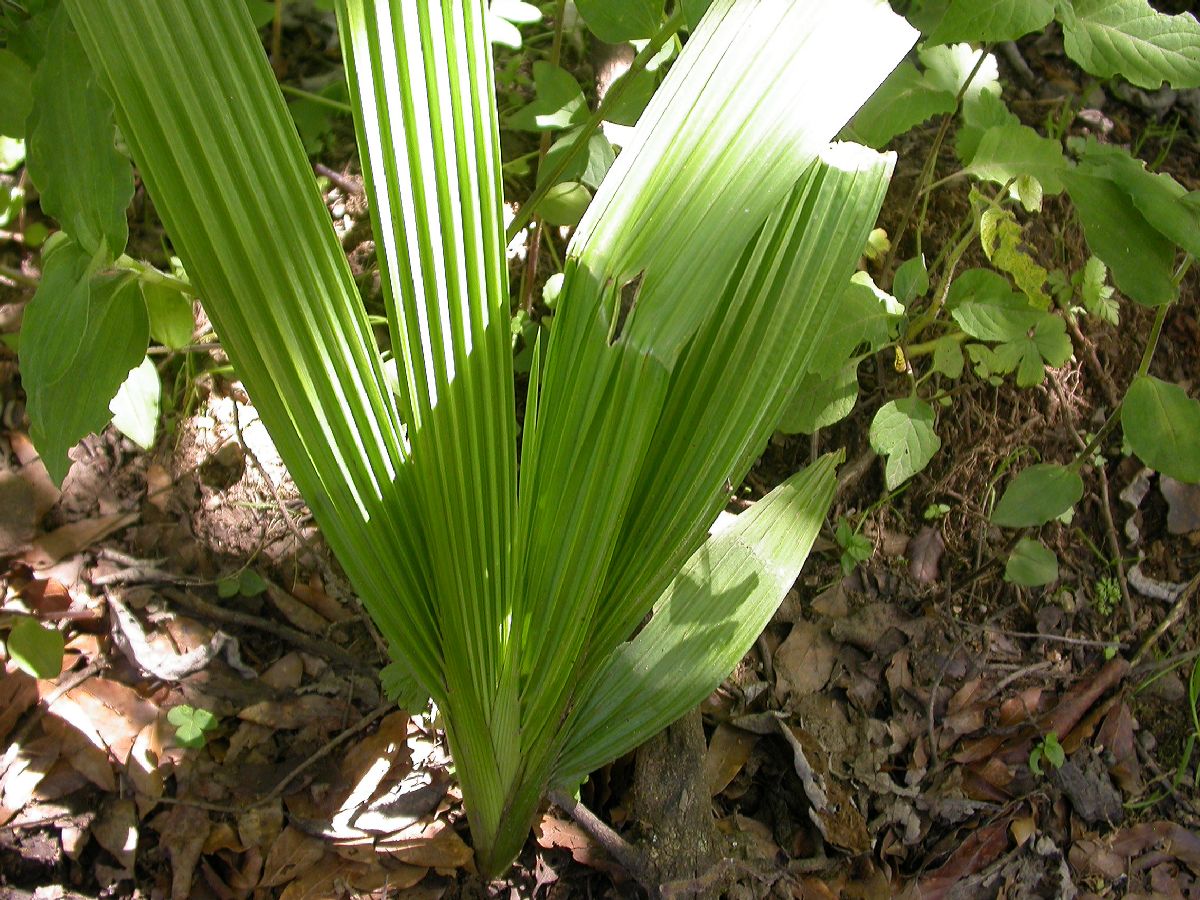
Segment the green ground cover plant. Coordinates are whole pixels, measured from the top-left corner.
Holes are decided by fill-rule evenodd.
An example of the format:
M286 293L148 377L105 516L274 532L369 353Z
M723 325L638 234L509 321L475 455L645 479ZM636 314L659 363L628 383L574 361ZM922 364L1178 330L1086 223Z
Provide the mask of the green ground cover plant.
M1200 28L1192 16L1162 16L1141 0L928 0L889 7L875 0L624 0L573 5L599 39L637 42L633 65L596 105L553 50L494 72L491 40L515 49L543 11L525 2L339 0L336 7L348 79L309 104L353 114L378 250L388 338L380 348L304 156L328 125L290 115L256 34L274 5L144 0L0 0L0 83L16 100L0 119L0 166L27 164L44 210L62 225L42 249L43 277L22 325L19 350L35 440L54 478L66 476L68 447L110 421L143 446L153 445L162 389L147 344L180 350L191 342L192 300L197 296L323 531L392 649L384 684L409 707L435 702L455 759L481 870L495 875L517 855L547 789L573 790L591 770L633 748L701 701L749 648L794 580L833 500L835 456L822 456L711 538L706 530L774 431L811 434L840 422L856 407L860 364L880 354L907 386L873 411L869 437L893 493L942 451L939 421L966 377L1033 389L1075 353L1073 324L1082 316L1117 323L1129 301L1155 309L1154 328L1122 401L1076 459L1012 467L991 510L992 524L1016 530L1004 578L1029 589L1056 581L1059 562L1035 530L1073 511L1098 447L1117 428L1144 463L1183 481L1200 481L1200 402L1150 373L1156 341L1199 246L1200 200L1120 147L1066 134L1073 109L1035 129L1006 105L990 48L1059 22L1068 55L1087 72L1148 88L1200 86ZM513 305L504 248L532 222L576 229L539 314L524 283ZM942 123L899 230L871 234L894 164L888 143L937 115ZM179 264L165 273L125 254L134 163L167 229ZM1048 197L1069 202L1093 256L1077 271L1031 250L1027 231ZM970 182L970 212L943 246L927 247L926 214L934 191ZM836 536L848 570L872 554L861 524L841 520ZM506 226L502 210L505 175L532 173L536 190ZM501 166L500 127L538 135L539 151ZM951 130L959 171L934 182L934 163ZM8 637L31 645L43 670L46 641L23 620ZM598 129L602 121L633 128L619 149ZM518 411L513 372L529 373L529 397ZM855 271L865 247L878 275Z

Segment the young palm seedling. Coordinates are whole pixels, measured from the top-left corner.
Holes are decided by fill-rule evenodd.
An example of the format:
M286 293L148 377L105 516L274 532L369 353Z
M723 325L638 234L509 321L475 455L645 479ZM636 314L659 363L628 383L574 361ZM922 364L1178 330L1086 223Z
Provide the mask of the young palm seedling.
M794 380L812 355L875 219L891 169L891 157L829 141L913 44L916 34L880 0L714 0L611 170L571 241L553 334L535 366L524 418L519 478L496 108L484 0L343 0L337 10L401 388L392 396L353 281L244 4L188 0L64 0L83 52L113 103L122 135L216 329L302 492L414 690L438 704L455 759L480 869L496 875L513 860L549 787L574 788L591 769L630 750L703 699L748 648L795 579L832 498L834 461L827 457L790 479L712 539L707 528L770 435Z

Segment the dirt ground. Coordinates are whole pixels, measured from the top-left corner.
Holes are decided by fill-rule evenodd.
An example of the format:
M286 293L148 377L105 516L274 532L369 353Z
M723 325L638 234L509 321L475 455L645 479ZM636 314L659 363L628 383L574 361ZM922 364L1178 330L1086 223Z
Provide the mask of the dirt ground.
M1000 474L1022 460L1068 461L1097 430L1134 373L1152 316L1123 302L1121 328L1084 322L1073 359L1036 390L995 387L968 376L939 425L944 448L908 488L889 497L866 435L872 412L902 389L890 364L863 364L856 412L815 439L777 436L741 487L735 505L745 506L822 451L847 448L832 522L863 516L874 554L844 575L831 523L793 591L737 671L702 706L703 742L668 741L597 771L581 789L582 802L634 846L663 824L645 821L637 771L702 773L720 847L711 870L668 886L663 895L753 897L1200 897L1200 807L1187 683L1200 648L1196 590L1200 561L1200 491L1144 469L1110 438L1071 521L1042 529L1061 564L1059 581L1045 589L1018 589L1001 578L1013 537L987 522ZM549 805L506 882L480 883L446 747L430 715L397 711L379 692L384 647L315 529L241 386L211 369L225 362L216 348L186 366L178 357L158 357L172 400L157 448L146 454L111 429L80 444L62 490L52 485L29 440L16 357L0 347L0 576L6 608L33 611L68 635L62 675L40 682L6 664L0 686L0 897L641 897L633 878L568 811ZM1022 78L1014 56L999 55L1011 107L1029 124L1041 125L1065 98L1089 90L1110 141L1133 144L1191 190L1200 189L1200 135L1194 105L1081 84L1049 36L1015 48L1035 79ZM371 255L344 121L321 136L328 202L371 303ZM1200 273L1193 269L1168 319L1152 372L1195 392L1200 383ZM318 81L329 72L328 36L311 24L286 31L285 75ZM898 171L880 225L895 228L938 122L902 138ZM1065 206L1049 203L1032 238L1082 264L1088 254ZM937 194L925 245L948 236L966 208L966 186ZM545 279L565 242L548 229L554 252L512 260L514 292ZM162 234L139 188L131 253L161 258ZM15 332L31 285L0 275L0 332ZM36 280L37 252L0 239L0 266ZM196 737L178 710L208 710L215 720Z

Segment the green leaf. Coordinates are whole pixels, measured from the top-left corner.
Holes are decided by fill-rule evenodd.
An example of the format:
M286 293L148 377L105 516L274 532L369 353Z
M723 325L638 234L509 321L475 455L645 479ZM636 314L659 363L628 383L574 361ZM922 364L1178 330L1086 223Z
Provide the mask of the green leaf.
M113 105L97 81L65 8L61 7L55 17L49 39L55 51L45 55L32 81L34 105L28 120L28 173L40 192L42 210L54 217L77 243L91 255L106 247L110 260L123 252L129 235L125 213L134 192L130 161L116 150Z
M956 96L971 74L983 52L964 43L951 46L935 46L922 48L918 54L920 60L926 67L926 78L930 85ZM964 103L974 102L982 93L990 92L1000 94L999 71L994 56L987 54L963 95Z
M1062 24L1067 55L1091 74L1104 78L1120 75L1139 87L1157 90L1165 80L1175 89L1200 87L1200 24L1190 12L1171 16L1158 13L1144 0L1059 0L1058 15Z
M1023 227L1018 223L1012 210L990 206L981 213L980 232L980 242L986 255L996 268L1008 274L1035 307L1040 310L1047 310L1052 302L1044 287L1049 275L1048 271L1038 263L1026 248L1023 239Z
M148 356L141 364L130 371L128 376L109 405L114 426L137 445L146 450L152 449L156 436L161 397L161 385L157 370Z
M1055 553L1035 539L1023 538L1018 543L1010 556L1006 566L1004 578L1007 582L1026 587L1036 587L1052 583L1059 578L1059 565Z
M9 657L17 667L32 677L40 679L52 679L58 677L62 668L64 649L64 639L59 631L43 626L31 618L21 617L8 634L7 651Z
M997 293L980 296L976 299L964 300L953 309L952 316L965 333L978 340L993 342L1005 342L1024 338L1046 314L1031 307L1023 296L1013 293L1004 282L1004 294ZM962 280L966 273L957 280Z
M1010 111L1000 96L999 90L986 90L969 99L964 99L962 114L962 122L955 136L955 148L957 156L964 167L970 164L982 140L984 134L994 128L1007 126L1016 127L1021 125L1019 118Z
M562 68L544 61L536 61L533 67L535 90L535 99L510 117L507 124L512 129L535 131L546 131L562 129L581 123L587 116L587 105L581 88L574 76Z
M101 431L111 418L109 404L133 369L144 357L148 340L148 319L135 280L127 275L100 276L90 284L88 336L71 362L69 374L53 382L24 382L29 398L28 410L32 424L30 435L54 481L60 484L71 466L66 452L87 434ZM79 384L87 384L88 390L79 390Z
M62 379L71 368L89 331L89 318L91 311L91 273L93 266L92 256L65 235L45 245L42 256L43 275L37 290L26 309L21 330L22 341L21 366L26 389L52 385Z
M935 115L953 112L955 108L955 92L933 85L912 62L903 62L884 82L861 109L845 130L848 137L872 147L882 148L896 135L904 133Z
M148 312L151 337L167 348L178 350L190 344L195 326L192 299L173 288L152 280L142 280L141 285L142 296Z
M1173 279L1174 245L1148 222L1125 191L1110 179L1076 168L1065 173L1064 178L1070 197L1082 224L1089 249L1109 267L1116 285L1127 297L1149 306L1158 306L1173 301L1178 294Z
M1177 385L1143 374L1133 381L1121 406L1121 420L1125 436L1133 450L1144 463L1162 473L1183 482L1200 483L1200 404Z
M933 408L923 400L914 397L891 401L879 409L872 422L869 435L872 448L887 459L885 470L885 482L888 490L893 490L924 469L940 448L941 442L935 430L935 417Z
M660 82L660 73L647 69L636 72L632 71L622 74L610 87L610 92L616 89L621 89L621 96L605 111L606 121L621 125L631 126L636 125L653 96Z
M665 5L664 0L575 0L578 10L592 32L603 41L614 44L652 37L661 25Z
M0 106L0 134L12 138L24 138L26 133L26 121L34 103L31 88L32 71L26 63L10 50L0 48L0 96L5 100Z
M987 43L1012 40L1045 27L1054 16L1054 0L950 0L947 10L938 25L929 36L929 43L952 43L956 42Z
M1047 194L1056 195L1064 189L1062 175L1067 166L1060 142L1042 136L1026 125L1002 125L988 129L983 133L977 149L965 171L984 180L1002 184L1024 175L1034 176L1040 183Z
M593 190L597 189L615 160L616 155L612 145L602 133L596 132L588 140L586 150L578 154L560 175L559 182L579 182ZM553 144L538 170L538 185L544 181L547 174L555 170L561 157L567 153L575 142L579 134L579 130L573 130L566 133Z
M584 185L572 182L565 182L556 185L547 191L539 208L539 213L549 225L574 226L579 223L593 197Z
M962 374L964 367L963 344L952 336L945 336L935 341L933 357L933 369L951 379L958 379Z
M276 9L274 0L245 0L248 11L250 12L251 18L256 28L262 29L274 20Z
M812 434L822 427L827 427L846 418L854 408L858 395L858 362L851 362L831 378L823 378L819 375L811 373L804 376L795 390L779 424L779 431L788 434Z
M1114 326L1119 324L1119 303L1113 298L1114 288L1107 284L1108 271L1106 266L1098 257L1090 256L1083 271L1077 274L1081 298L1088 313L1108 322Z
M893 282L893 291L897 299L903 304L907 305L914 299L925 295L929 289L930 282L923 254L907 260L898 267Z
M176 742L181 746L187 748L196 748L203 747L206 741L206 732L215 729L217 725L217 717L206 709L193 707L189 705L180 705L171 708L167 715L168 722L176 728Z
M794 582L818 534L834 495L836 458L828 455L785 482L700 547L658 600L649 623L632 640L622 645L589 685L568 723L569 737L554 774L556 784L574 785L599 765L630 750L706 698L754 642Z
M823 377L844 367L858 348L864 347L866 353L873 353L891 340L893 327L899 318L889 310L870 287L858 281L849 280L838 301L839 314L829 326L824 338L808 365L807 371Z
M990 521L1002 527L1018 528L1042 525L1055 519L1072 508L1084 494L1084 484L1078 473L1066 467L1052 464L1038 464L1021 471L1011 482L993 511Z
M1200 257L1200 210L1187 201L1187 190L1167 173L1149 173L1144 162L1131 156L1126 148L1101 144L1090 137L1084 144L1080 157L1080 166L1090 174L1100 175L1111 180L1125 191L1150 225L1164 236L1194 256Z
M703 16L712 4L713 0L682 0L682 4L686 22L689 28L693 30L698 26Z

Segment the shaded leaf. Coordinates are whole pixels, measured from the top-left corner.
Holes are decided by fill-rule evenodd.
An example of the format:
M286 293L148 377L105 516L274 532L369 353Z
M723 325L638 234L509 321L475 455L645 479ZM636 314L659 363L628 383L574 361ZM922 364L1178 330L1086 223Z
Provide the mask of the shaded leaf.
M587 105L581 88L575 77L564 69L544 61L536 61L533 68L534 82L536 95L533 101L513 114L508 121L508 126L513 129L535 131L545 131L561 129L581 123L587 114Z
M195 324L191 299L172 288L151 280L145 280L140 283L142 294L148 313L151 338L171 349L180 349L190 344Z
M33 73L29 66L13 52L7 49L0 49L0 97L4 97L4 103L0 105L0 134L12 138L25 138L26 120L32 108L33 98L30 85Z
M911 62L903 62L882 84L847 126L846 135L852 139L876 148L882 148L896 135L904 133L935 115L953 112L955 108L955 93L930 83L923 73Z
M64 648L64 640L61 632L44 626L32 618L22 617L11 629L7 638L6 647L9 658L23 671L35 678L46 679L57 678L62 668Z
M788 434L802 433L811 434L821 428L832 425L848 416L855 406L858 395L858 362L851 362L831 378L824 378L814 373L806 374L795 389L778 427L781 432Z
M1145 464L1180 481L1191 483L1200 482L1200 402L1190 397L1181 387L1147 375L1137 376L1131 385L1121 406L1121 420L1125 436L1133 450Z
M1084 489L1082 478L1073 470L1063 466L1048 464L1038 464L1023 470L1010 483L992 513L991 522L1002 527L1017 528L1036 526L1049 522L1071 509L1083 495Z
M1055 5L1053 0L950 0L947 10L929 37L930 43L950 43L963 41L977 43L988 43L1012 40L1045 27L1053 19Z
M619 43L652 37L661 25L665 0L576 0L577 8L589 27L597 37L608 43ZM699 10L693 9L693 14Z
M1018 543L1010 556L1006 566L1004 577L1007 582L1027 587L1034 587L1049 584L1058 579L1059 569L1057 557L1051 550L1035 539L1023 538Z
M885 483L891 491L925 468L941 446L941 441L935 430L935 417L933 408L925 401L912 397L889 402L879 409L870 426L870 440L872 448L887 459L885 470Z
M1039 181L1046 193L1056 195L1065 188L1061 177L1067 166L1060 142L1040 135L1029 126L1004 124L990 128L983 132L976 150L965 170L979 178L1001 184L1022 176L1032 176Z

